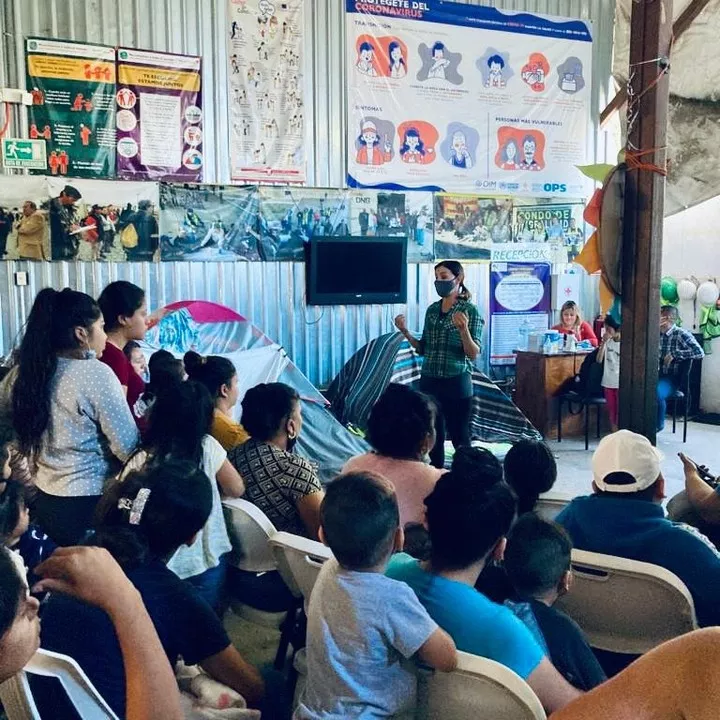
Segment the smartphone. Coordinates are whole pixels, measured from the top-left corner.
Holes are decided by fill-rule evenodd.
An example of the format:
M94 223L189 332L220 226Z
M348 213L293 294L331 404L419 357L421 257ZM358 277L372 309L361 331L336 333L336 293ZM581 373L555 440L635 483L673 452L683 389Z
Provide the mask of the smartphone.
M716 479L707 469L703 466L698 465L694 460L687 456L685 456L688 461L692 463L696 470L698 474L704 481L714 483Z

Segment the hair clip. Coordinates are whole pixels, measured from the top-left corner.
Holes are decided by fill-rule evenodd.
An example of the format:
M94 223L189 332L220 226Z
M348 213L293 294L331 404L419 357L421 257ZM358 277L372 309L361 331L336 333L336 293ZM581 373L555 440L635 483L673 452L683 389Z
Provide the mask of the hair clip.
M150 488L141 488L138 492L136 497L132 504L130 511L129 522L132 525L139 525L141 520L142 515L151 492Z
M123 510L132 510L132 502L129 498L123 497L118 500L118 506L117 504L118 509Z

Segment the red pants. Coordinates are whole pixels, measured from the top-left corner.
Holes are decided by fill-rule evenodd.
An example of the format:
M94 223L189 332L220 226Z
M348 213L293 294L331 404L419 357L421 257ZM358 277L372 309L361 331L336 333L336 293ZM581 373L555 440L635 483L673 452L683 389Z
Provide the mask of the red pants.
M611 388L603 387L604 396L606 400L608 413L611 424L613 427L617 428L618 424L619 402L619 390L616 388Z

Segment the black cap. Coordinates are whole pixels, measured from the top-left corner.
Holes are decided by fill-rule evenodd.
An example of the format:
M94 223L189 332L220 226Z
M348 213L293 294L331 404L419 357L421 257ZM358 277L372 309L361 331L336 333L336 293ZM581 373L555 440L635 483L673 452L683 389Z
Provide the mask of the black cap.
M70 185L66 185L63 189L62 193L67 197L71 197L77 200L81 199L82 195L78 189Z

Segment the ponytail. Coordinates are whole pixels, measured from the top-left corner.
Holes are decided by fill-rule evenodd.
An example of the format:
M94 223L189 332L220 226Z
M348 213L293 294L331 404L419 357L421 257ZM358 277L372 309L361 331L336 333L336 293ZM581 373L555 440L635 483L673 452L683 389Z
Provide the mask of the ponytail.
M465 285L461 281L458 296L459 299L469 302L471 300L472 296L471 292L467 289Z
M13 422L21 454L35 458L40 451L42 437L48 426L50 414L50 384L57 369L57 353L75 349L80 346L74 332L77 327L89 329L100 316L100 309L89 295L66 288L61 292L47 287L38 293L28 318L18 354L18 374L12 390L12 402Z

